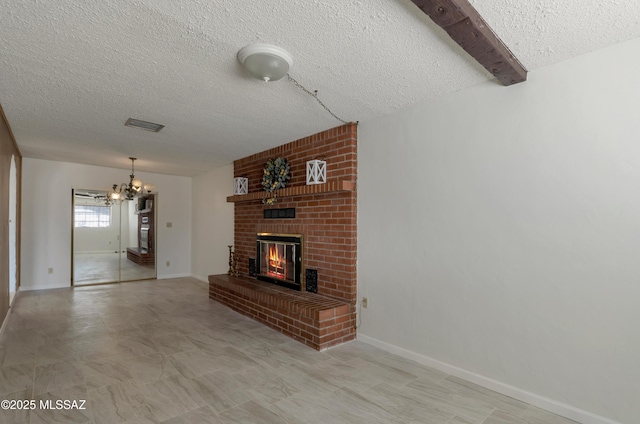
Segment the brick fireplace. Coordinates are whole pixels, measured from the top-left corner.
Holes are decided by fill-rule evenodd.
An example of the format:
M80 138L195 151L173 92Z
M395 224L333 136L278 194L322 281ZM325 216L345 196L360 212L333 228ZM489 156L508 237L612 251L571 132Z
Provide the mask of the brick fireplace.
M291 337L319 350L327 348L355 338L357 226L355 182L357 178L357 124L347 124L238 160L234 162L234 176L249 178L249 194L230 196L227 200L235 205L234 249L239 262L239 277L210 276L210 297ZM298 291L261 281L250 275L249 259L256 259L256 236L261 233L301 235L303 252L302 267L303 280L307 271L317 275L317 293ZM276 203L266 207L261 200L268 197L261 184L264 166L267 160L282 156L289 161L291 178L284 189L278 190ZM306 161L320 158L327 163L327 184L306 185ZM295 208L295 218L287 218L265 219L265 209L290 209Z

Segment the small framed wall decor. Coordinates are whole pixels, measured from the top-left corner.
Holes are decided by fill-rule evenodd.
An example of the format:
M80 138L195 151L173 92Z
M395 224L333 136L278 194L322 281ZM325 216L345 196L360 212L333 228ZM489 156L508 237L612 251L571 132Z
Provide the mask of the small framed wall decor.
M306 162L306 185L322 184L326 183L326 161L316 160L311 160Z
M234 178L234 189L233 194L236 195L240 195L247 194L248 192L248 178L242 177L238 177Z

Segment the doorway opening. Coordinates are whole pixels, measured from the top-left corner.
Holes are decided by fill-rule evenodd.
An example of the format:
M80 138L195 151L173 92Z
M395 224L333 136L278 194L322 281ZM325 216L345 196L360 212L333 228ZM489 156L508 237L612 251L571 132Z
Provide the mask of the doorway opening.
M10 164L9 191L9 294L10 292L9 302L10 308L17 291L17 272L18 268L17 257L17 168L14 154L12 155Z

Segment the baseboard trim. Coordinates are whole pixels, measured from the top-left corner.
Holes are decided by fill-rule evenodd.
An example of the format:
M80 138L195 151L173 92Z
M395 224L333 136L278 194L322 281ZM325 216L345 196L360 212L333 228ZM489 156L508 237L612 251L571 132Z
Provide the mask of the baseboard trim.
M12 308L11 306L8 310L0 327L0 339L1 339L7 327L7 324L9 320L12 313ZM17 291L14 299L15 302L15 297L19 296Z
M13 297L11 297L11 291L9 295L10 296L9 309L10 310L13 306L20 290L20 286L18 286L13 294Z
M71 288L69 284L64 285L44 286L21 286L20 290L23 291L28 291L45 290L56 289L67 288Z
M191 277L200 281L209 284L208 277L203 277L198 275L192 274L191 273Z
M178 278L191 277L191 274L189 273L182 273L180 274L176 274L162 275L158 275L157 278L159 280L169 279Z
M435 359L391 344L359 333L357 339L403 357L471 382L505 395L583 424L621 424L621 423L557 401L527 391L507 384L440 361Z
M0 339L1 339L3 335L9 319L11 314L11 310L10 308L7 312L7 313L4 318L2 325L0 328Z

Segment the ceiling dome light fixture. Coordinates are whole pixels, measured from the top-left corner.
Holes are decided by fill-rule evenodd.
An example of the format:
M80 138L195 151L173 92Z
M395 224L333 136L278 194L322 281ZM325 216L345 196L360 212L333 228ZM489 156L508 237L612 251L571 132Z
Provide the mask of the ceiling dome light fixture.
M266 82L272 81L276 81L286 76L288 80L304 92L313 98L330 114L336 119L345 124L350 123L342 119L335 114L318 98L316 89L313 93L302 85L289 74L289 70L293 65L293 59L290 53L283 49L277 46L266 44L256 43L245 46L237 52L237 57L239 61L252 75Z
M237 57L238 59L252 75L267 82L272 81L276 81L285 76L293 65L293 59L290 53L280 47L272 45L256 43L248 45L239 50Z

